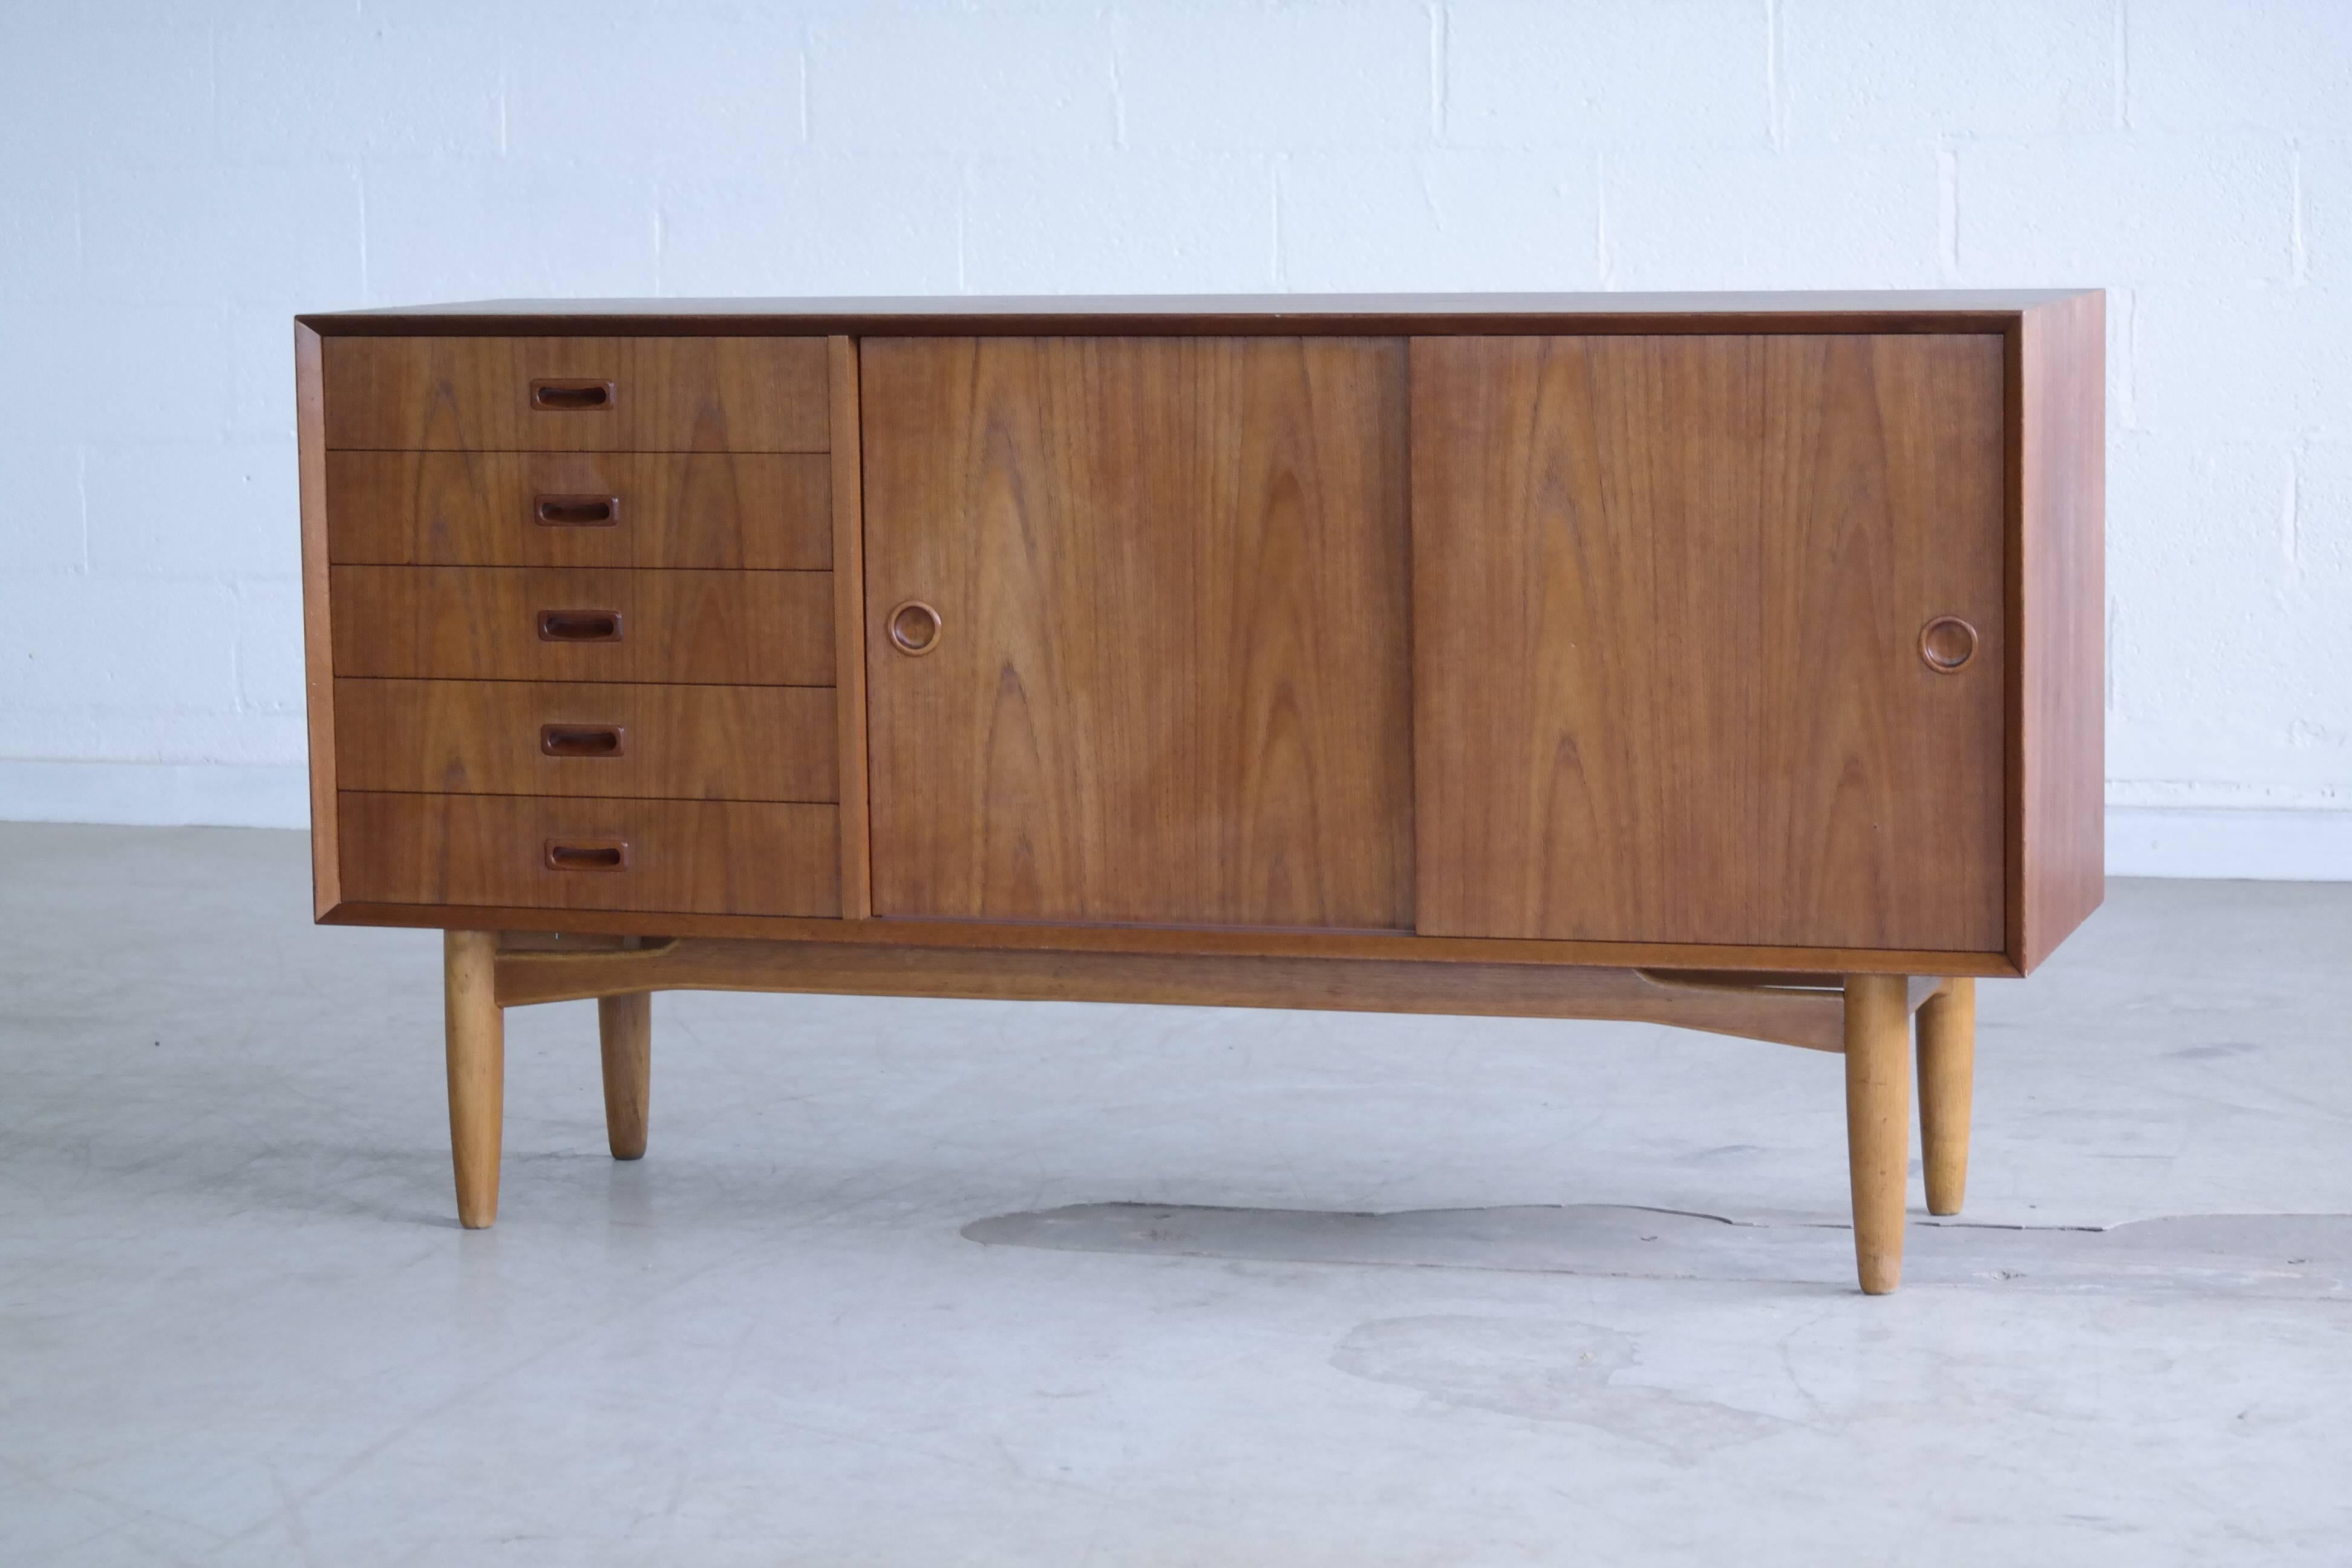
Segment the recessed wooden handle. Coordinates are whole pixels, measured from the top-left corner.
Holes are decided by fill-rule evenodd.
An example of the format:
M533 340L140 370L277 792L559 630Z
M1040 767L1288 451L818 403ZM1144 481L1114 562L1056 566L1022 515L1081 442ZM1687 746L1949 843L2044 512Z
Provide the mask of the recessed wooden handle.
M1954 616L1940 616L1929 620L1920 631L1918 645L1921 658L1930 669L1946 674L1957 673L1972 659L1980 642L1977 630L1969 621Z
M543 610L539 614L538 626L540 640L569 642L616 642L623 639L624 626L622 613L613 610L579 609L575 610Z
M932 606L920 601L908 600L893 609L885 625L891 643L904 654L920 656L933 650L938 645L942 626L940 614Z
M567 758L609 758L626 754L626 731L625 726L545 724L540 730L541 751L547 756Z
M568 412L609 411L615 403L615 388L611 381L586 379L541 379L530 382L529 406L537 411Z
M620 514L620 499L615 496L572 495L539 495L534 498L534 518L541 526L605 527L617 525Z
M629 844L623 838L549 838L543 844L544 863L548 868L560 871L618 871L626 869L629 862Z

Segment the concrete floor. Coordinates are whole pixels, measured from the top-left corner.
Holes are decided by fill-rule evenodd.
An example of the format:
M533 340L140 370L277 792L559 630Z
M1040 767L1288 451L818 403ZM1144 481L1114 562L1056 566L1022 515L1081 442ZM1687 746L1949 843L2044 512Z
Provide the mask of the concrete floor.
M1912 1286L1884 1300L1853 1293L1845 1215L1839 1066L1833 1058L1643 1026L692 994L657 1001L653 1150L639 1165L606 1158L587 1004L510 1014L505 1196L498 1230L455 1229L446 1152L435 935L310 927L304 840L286 832L2 826L0 858L0 1563L37 1564L1295 1564L2346 1563L2352 1430L2351 886L2132 883L2031 983L1984 986L1971 1220L2034 1230L1914 1229ZM2049 1228L2212 1215L2334 1216L2091 1233ZM1607 1206L1644 1205L1752 1222L1732 1226Z

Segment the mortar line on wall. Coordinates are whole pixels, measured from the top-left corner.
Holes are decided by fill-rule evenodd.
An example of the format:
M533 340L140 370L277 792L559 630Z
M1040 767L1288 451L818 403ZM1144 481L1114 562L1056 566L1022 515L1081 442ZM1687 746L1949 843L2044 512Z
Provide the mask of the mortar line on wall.
M2299 506L2300 474L2308 443L2299 440L2290 446L2282 513L2282 546L2285 563L2293 574L2301 571L2300 548Z
M2352 814L2352 800L2339 785L2327 783L2242 783L2206 778L2159 774L2156 776L2109 776L2105 783L2109 806L2159 811L2228 812L2329 812Z
M1277 290L1287 291L1288 285L1284 253L1280 194L1286 158L1276 154L1269 168L1269 179L1271 263L1275 287Z
M242 641L241 629L245 621L245 595L242 583L233 578L228 584L232 598L236 626L233 629L229 647L231 668L229 694L232 705L231 713L242 714L247 711L243 690L242 673Z
M366 175L364 163L355 160L353 166L355 180L358 186L360 216L359 252L361 295L362 303L373 303L370 277L369 226Z
M2135 379L2137 321L2137 299L2136 291L2126 289L2120 291L2123 301L2123 326L2116 371L2117 401L2124 430L2137 430Z
M2127 0L2115 0L2114 23L2114 73L2115 90L2114 111L2116 126L2119 129L2129 129L2128 97L2128 50Z
M968 159L958 162L958 185L955 221L955 287L959 293L969 293L967 257L968 216L970 202L971 164Z
M1433 0L1429 6L1430 28L1431 82L1430 87L1431 131L1433 141L1444 142L1446 135L1446 110L1445 79L1448 13L1440 0Z
M78 509L79 556L78 574L88 575L90 568L88 487L88 473L89 447L86 442L77 445L77 476L76 480Z
M1947 282L1956 282L1959 275L1959 259L1958 250L1958 184L1957 150L1947 138L1937 149L1940 264Z
M2118 638L2118 625L2122 612L2120 601L2111 593L2106 598L2102 675L2104 712L2108 716L2120 717L2117 703L2116 647Z
M2290 142L2291 282L2300 286L2309 280L2305 217L2305 195L2299 143Z
M1605 150L1595 153L1596 198L1595 203L1595 258L1598 285L1602 290L1612 290L1615 286L1613 277L1613 259L1609 241L1606 204L1607 183Z
M1118 33L1114 21L1108 60L1112 106L1114 113L1114 151L1125 151L1128 147L1128 127L1121 66Z

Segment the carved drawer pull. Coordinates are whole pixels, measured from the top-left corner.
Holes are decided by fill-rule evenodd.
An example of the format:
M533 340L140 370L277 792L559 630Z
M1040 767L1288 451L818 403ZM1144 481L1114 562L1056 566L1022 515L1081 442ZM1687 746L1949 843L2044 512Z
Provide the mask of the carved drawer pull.
M530 407L535 411L572 412L587 411L609 411L615 403L615 388L611 381L578 379L541 379L530 383Z
M548 756L565 758L609 758L626 754L626 730L620 725L569 725L553 723L542 725L540 731L541 751Z
M618 524L620 514L620 499L616 496L576 495L542 495L534 497L533 515L541 526L587 527L609 527Z
M895 647L908 656L919 656L933 650L938 645L941 631L941 617L935 608L922 601L909 600L901 604L891 612L886 624L888 637Z
M1954 616L1939 616L1927 622L1919 634L1919 656L1930 669L1946 674L1957 673L1973 658L1980 641L1976 628L1969 621Z
M543 847L544 863L548 868L560 871L619 871L627 869L629 862L629 846L626 840L618 838L582 839L548 838Z
M616 642L623 639L624 628L622 613L614 610L542 610L537 618L540 640L568 642Z

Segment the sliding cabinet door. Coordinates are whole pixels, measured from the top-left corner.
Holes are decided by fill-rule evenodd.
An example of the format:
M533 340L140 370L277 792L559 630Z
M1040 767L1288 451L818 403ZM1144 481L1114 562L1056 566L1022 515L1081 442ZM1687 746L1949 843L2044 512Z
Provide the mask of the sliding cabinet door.
M995 920L1376 929L1410 927L1412 900L1405 347L1402 340L1078 338L870 339L861 345L874 906L877 915Z
M1431 934L1739 945L1996 951L2003 947L2003 340L1994 334L1421 338L1411 346L1419 929Z

